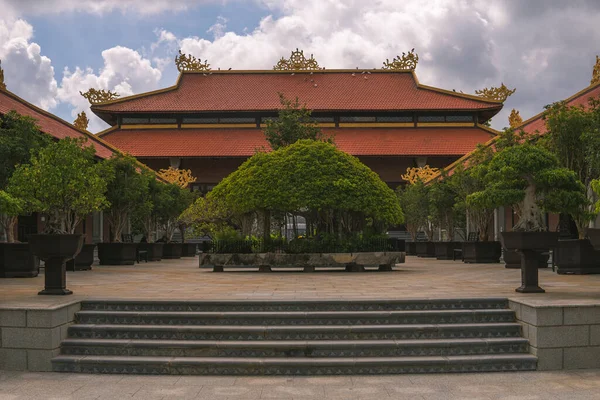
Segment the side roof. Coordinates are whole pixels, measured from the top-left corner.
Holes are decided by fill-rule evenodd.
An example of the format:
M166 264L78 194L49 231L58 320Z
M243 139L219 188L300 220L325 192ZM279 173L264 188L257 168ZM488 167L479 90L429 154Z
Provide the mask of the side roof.
M280 107L278 92L289 98L297 97L313 111L405 111L436 110L477 111L486 119L496 114L503 106L503 102L421 85L412 70L400 71L358 69L354 70L328 70L292 72L267 70L237 71L182 72L174 86L156 91L130 96L93 105L92 111L109 123L114 122L115 115L127 113L167 113L238 112L277 111Z

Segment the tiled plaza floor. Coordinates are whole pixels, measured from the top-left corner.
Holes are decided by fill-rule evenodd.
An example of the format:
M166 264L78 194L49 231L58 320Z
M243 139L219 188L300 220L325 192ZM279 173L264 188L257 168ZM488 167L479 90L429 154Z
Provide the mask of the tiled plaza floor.
M373 299L430 298L503 297L516 298L539 304L600 304L600 275L558 275L549 268L540 270L540 285L546 289L546 294L519 294L513 290L520 285L520 270L505 269L503 264L466 264L456 261L441 261L408 257L405 264L400 264L391 272L378 272L350 273L343 271L330 271L310 273L284 271L280 272L262 273L250 271L215 273L210 270L198 269L198 257L137 264L133 266L94 266L92 271L68 272L67 281L68 287L75 292L73 296L38 296L37 292L43 288L44 278L42 274L36 278L0 279L0 307L49 307L86 298L159 299Z
M486 374L462 374L326 377L213 377L191 376L157 376L90 375L76 374L8 372L0 371L0 400L43 399L72 399L76 400L97 399L134 399L147 400L170 399L191 399L214 400L226 399L251 400L260 399L301 400L356 399L383 400L388 399L435 400L583 400L600 399L600 370L580 371L500 373Z

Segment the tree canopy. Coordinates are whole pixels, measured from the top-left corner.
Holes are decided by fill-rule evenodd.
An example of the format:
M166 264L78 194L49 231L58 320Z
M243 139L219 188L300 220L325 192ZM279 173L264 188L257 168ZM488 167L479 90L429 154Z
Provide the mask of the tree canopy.
M413 184L409 184L404 187L399 187L397 191L398 196L405 218L405 224L409 233L411 234L413 241L417 241L417 235L420 229L425 229L425 227L428 223L429 211L429 187L424 185L424 184L419 178Z

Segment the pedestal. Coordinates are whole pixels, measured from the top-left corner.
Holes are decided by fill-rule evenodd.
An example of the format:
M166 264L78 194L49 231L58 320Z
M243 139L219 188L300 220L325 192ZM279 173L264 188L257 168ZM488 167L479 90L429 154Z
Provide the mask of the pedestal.
M522 283L521 287L517 288L515 292L524 293L543 293L546 291L539 286L538 261L538 253L534 250L528 250L524 249L519 251L521 255L521 273Z
M53 257L45 260L45 288L37 294L42 295L69 295L74 293L66 288L66 259L62 257Z

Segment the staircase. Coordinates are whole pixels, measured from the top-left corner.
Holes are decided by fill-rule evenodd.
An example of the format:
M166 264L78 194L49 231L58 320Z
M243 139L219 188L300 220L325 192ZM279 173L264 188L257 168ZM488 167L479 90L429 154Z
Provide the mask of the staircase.
M53 370L60 372L142 374L318 375L512 371L535 370L537 359L528 353L529 342L521 336L521 329L506 299L453 299L447 300L355 301L84 301L76 317L77 323L69 327L67 339L62 342L61 354L53 359Z

